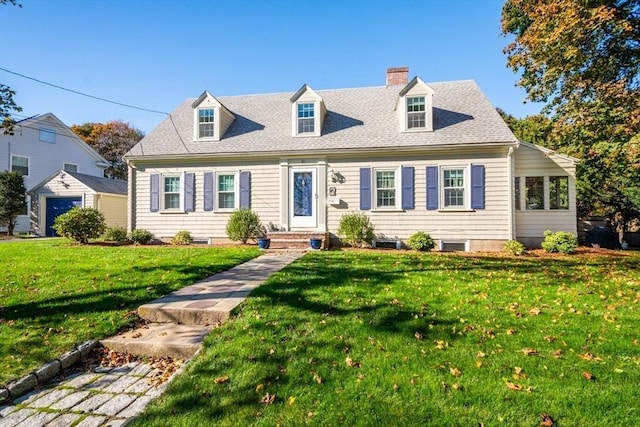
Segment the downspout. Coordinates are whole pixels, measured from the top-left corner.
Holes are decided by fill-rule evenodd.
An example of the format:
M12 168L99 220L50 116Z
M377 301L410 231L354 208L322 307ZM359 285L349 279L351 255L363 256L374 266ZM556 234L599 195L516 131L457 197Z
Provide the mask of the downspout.
M509 204L508 216L509 240L515 240L515 220L514 197L514 161L513 154L514 148L513 146L509 148L507 155L508 165L508 206Z

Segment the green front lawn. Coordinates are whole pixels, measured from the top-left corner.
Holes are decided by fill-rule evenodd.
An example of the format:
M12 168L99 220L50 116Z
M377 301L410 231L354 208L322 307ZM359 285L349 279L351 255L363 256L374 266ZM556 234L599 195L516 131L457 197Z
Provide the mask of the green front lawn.
M312 252L272 277L249 297L234 319L208 336L205 351L194 359L157 402L153 403L135 424L141 426L251 425L286 426L310 425L327 426L349 425L468 426L518 425L531 426L640 425L640 312L640 253L626 254L512 258L367 251Z
M114 334L117 330L133 321L132 311L142 304L192 283L210 274L227 269L258 255L258 249L254 247L213 248L209 247L128 246L116 247L71 245L65 239L53 240L0 242L0 380L0 385L30 372L45 362L59 356L85 340L103 338Z

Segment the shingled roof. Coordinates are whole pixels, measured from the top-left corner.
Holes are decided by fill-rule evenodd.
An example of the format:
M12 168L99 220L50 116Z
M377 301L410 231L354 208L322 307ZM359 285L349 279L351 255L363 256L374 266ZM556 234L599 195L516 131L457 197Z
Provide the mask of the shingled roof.
M97 193L107 193L112 194L127 195L127 181L93 176L76 172L64 171L64 173L73 177Z
M237 117L219 141L194 141L192 98L184 101L178 108L127 153L127 157L152 156L250 154L279 153L301 151L332 151L353 149L391 149L417 147L444 147L494 143L517 144L516 138L473 80L427 84L434 90L434 132L401 132L397 113L395 109L402 86L378 87L316 91L324 100L327 110L320 137L292 137L291 93L216 97Z

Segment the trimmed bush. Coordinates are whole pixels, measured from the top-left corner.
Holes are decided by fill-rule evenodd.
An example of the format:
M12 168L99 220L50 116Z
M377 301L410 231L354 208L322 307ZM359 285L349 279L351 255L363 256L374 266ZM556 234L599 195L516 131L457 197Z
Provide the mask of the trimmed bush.
M369 247L374 237L374 226L371 224L370 219L365 213L350 213L343 215L340 219L339 225L337 233L342 242L354 247Z
M123 242L128 240L127 235L127 230L123 227L108 227L102 236L103 239L108 241Z
M553 253L558 252L556 253L569 254L574 253L578 246L577 236L571 233L563 231L553 232L547 229L544 233L545 238L542 243L542 247L546 252Z
M84 244L88 243L89 239L99 238L105 232L106 228L105 219L103 214L95 208L87 207L83 208L75 207L56 218L52 227L60 236L68 238L76 242Z
M417 231L407 239L407 244L411 249L419 251L430 251L435 247L435 243L429 234L422 231Z
M504 251L509 254L517 256L522 255L526 252L526 249L524 245L520 242L516 240L510 240L504 243Z
M182 230L177 232L175 236L172 239L170 244L180 246L185 245L189 245L192 243L193 239L189 231L186 230Z
M151 242L153 238L152 233L147 230L143 229L135 229L130 233L129 238L134 244L139 245L145 245Z
M264 234L263 228L259 218L258 214L250 209L242 208L234 211L229 218L226 228L226 235L233 241L240 241L245 245L249 239L255 241Z

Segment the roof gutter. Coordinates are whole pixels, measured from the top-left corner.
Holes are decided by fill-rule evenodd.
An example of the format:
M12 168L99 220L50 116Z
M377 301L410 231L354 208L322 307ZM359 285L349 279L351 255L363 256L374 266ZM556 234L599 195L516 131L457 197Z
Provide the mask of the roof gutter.
M318 150L295 150L260 152L247 151L239 152L204 153L171 154L159 155L138 155L124 156L128 164L133 164L139 161L150 161L159 160L170 161L197 160L239 158L246 159L248 156L254 159L269 158L296 157L308 157L333 155L346 156L352 156L365 154L369 155L383 153L387 154L391 149L394 154L401 153L412 153L428 151L444 151L470 149L510 148L512 149L518 146L518 141L513 141L509 142L482 143L460 144L446 144L430 146L381 147L369 148L356 148L350 149L346 148L330 148Z

